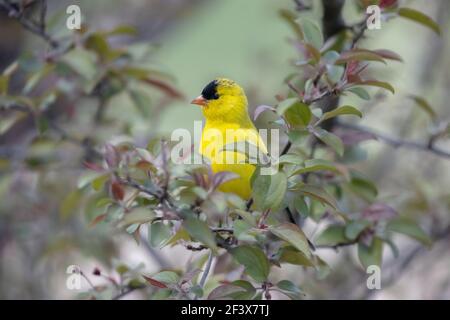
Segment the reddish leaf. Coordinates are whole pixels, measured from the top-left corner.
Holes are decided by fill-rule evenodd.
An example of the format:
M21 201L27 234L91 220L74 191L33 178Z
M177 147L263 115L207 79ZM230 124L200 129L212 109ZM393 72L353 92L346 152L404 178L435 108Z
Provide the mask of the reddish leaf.
M169 288L165 284L159 281L153 279L149 277L143 275L143 278L150 284L156 287L161 288Z
M116 181L113 181L111 185L111 191L114 199L117 200L123 200L124 196L124 189L120 183Z
M375 203L365 208L362 213L364 218L368 220L373 221L386 220L394 218L398 214L396 210L389 206L383 203Z
M84 161L83 164L85 167L91 170L99 172L103 172L104 171L104 167L103 169L100 165L93 163L89 163L91 162Z
M162 81L156 79L146 78L142 81L150 85L159 89L169 96L176 99L184 99L184 95L176 89L170 85Z
M398 4L397 1L398 0L380 0L379 4L380 8L388 8Z
M105 213L106 214L102 214L98 216L91 222L89 226L92 227L93 227L97 224L102 221L106 218L107 214Z
M386 59L400 61L398 62L403 62L403 61L402 57L398 54L390 50L384 49L376 49L378 50L373 50L373 52Z

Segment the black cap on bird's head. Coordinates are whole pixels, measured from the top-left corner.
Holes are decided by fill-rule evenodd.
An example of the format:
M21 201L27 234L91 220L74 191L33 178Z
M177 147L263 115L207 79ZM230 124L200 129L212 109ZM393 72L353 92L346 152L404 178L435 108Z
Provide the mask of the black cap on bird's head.
M212 100L220 98L217 92L218 80L213 80L204 87L202 91L200 96L191 101L191 104L195 104L200 105L202 106L206 104L208 100Z

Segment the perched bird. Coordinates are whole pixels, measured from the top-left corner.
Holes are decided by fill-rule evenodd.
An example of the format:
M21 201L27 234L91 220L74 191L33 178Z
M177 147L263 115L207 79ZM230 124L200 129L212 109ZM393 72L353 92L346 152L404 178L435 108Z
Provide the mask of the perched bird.
M214 173L224 171L228 171L236 174L236 178L225 182L218 189L224 192L234 193L245 199L251 198L251 185L250 180L255 170L255 166L247 161L246 155L241 152L229 151L224 151L224 146L239 142L246 141L253 145L257 146L262 152L267 153L267 149L264 143L249 116L247 98L242 88L232 80L222 78L218 78L206 85L199 96L190 103L201 106L203 114L206 120L202 133L199 149L199 153L210 160L212 169Z

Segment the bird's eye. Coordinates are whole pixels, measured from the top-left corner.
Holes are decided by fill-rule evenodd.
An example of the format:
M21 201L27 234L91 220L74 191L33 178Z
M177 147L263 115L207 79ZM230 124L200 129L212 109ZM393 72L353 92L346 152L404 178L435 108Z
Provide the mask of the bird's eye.
M217 86L218 84L216 80L215 80L211 82L202 90L202 92L201 93L204 98L208 100L218 99L219 97L217 91Z

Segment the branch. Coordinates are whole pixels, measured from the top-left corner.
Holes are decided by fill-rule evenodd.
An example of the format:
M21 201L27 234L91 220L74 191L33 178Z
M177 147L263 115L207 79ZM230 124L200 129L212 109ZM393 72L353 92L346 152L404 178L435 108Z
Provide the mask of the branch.
M205 284L211 268L213 258L213 254L212 251L210 251L206 265L205 269L200 280L199 285L202 289L203 288Z
M444 150L437 147L432 143L421 143L413 141L403 140L389 136L383 133L376 132L375 130L354 124L345 123L337 122L337 125L343 128L354 130L370 134L382 141L396 148L400 147L422 151L428 152L432 153L441 157L450 159L450 152Z
M23 10L20 10L9 1L7 0L0 0L0 6L7 10L10 17L14 18L26 29L32 33L40 37L48 43L51 47L55 49L59 47L60 43L47 33L45 23L45 17L47 9L47 5L46 0L41 0L40 18L39 22L34 21L26 17Z

